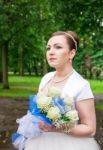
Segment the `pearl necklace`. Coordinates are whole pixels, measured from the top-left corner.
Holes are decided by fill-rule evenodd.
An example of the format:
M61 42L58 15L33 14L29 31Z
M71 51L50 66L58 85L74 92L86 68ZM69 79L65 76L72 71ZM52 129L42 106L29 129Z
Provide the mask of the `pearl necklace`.
M73 70L62 79L58 81L57 81L54 79L55 75L52 79L52 82L57 83L62 82L67 79L70 75L72 75L74 71Z

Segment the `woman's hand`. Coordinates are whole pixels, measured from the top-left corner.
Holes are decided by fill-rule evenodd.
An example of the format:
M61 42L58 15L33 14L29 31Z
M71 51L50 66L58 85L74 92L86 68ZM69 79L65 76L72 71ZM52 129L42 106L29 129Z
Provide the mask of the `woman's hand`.
M53 125L48 125L41 121L39 123L39 128L45 132L59 132L68 134L70 131L69 132L69 127L68 127L65 125L64 125L59 128L57 128Z
M53 132L55 128L56 127L52 125L48 125L41 121L39 123L39 128L44 131L47 132Z

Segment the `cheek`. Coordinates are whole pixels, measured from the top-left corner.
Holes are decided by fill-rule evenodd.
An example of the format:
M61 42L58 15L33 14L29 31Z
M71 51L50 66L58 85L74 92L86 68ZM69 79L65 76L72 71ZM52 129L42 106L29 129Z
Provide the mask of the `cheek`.
M67 60L69 59L69 53L68 52L64 52L60 54L60 59Z

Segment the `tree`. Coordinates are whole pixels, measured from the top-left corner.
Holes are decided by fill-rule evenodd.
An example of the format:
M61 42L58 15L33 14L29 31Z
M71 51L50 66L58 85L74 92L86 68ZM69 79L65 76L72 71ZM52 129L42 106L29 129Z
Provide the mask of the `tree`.
M75 59L75 65L78 69L84 67L85 62L84 58L88 55L94 55L95 51L97 53L94 48L95 46L95 39L98 47L98 43L101 36L101 26L103 18L103 3L101 0L95 1L97 0L90 0L86 1L82 0L62 0L64 1L59 0L55 1L53 0L47 1L49 0L34 0L36 1L30 0L16 0L12 1L12 0L7 1L5 0L1 0L0 3L0 38L1 36L0 43L2 46L2 51L4 51L4 47L7 47L5 55L2 55L7 59L2 59L8 61L6 56L9 50L9 57L10 69L19 71L22 76L27 69L30 74L34 68L35 74L45 74L48 68L46 64L45 57L45 48L46 42L51 33L58 30L73 30L80 34L79 35L81 39L81 44L76 56L79 57ZM97 40L96 37L97 35L99 35ZM4 71L3 69L3 74L5 74ZM7 46L4 45L9 45Z
M23 0L17 1L18 0L13 1L9 0L10 1L3 0L1 1L0 2L0 38L1 36L0 43L2 51L2 58L3 64L2 62L3 76L3 88L9 88L8 79L8 55L9 45L11 41L14 37L15 36L17 36L22 33L21 32L25 31L28 27L32 25L33 21L33 17L36 15L33 12L33 11L35 7L35 3L33 1L27 0L28 1Z
M3 75L3 88L9 89L7 88L9 88L8 79L8 42L5 42L5 44L3 44L2 49L2 61Z
M2 58L1 60L2 56L1 49L0 47L0 84L2 81L2 60L1 62Z

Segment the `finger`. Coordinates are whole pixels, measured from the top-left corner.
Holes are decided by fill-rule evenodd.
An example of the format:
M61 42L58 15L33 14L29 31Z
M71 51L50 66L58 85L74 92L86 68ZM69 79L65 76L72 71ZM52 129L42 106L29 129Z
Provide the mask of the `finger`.
M43 129L45 125L41 120L39 123L39 128L42 129Z
M50 125L45 124L44 122L40 121L39 124L39 128L44 131L47 132L52 130L52 126Z

